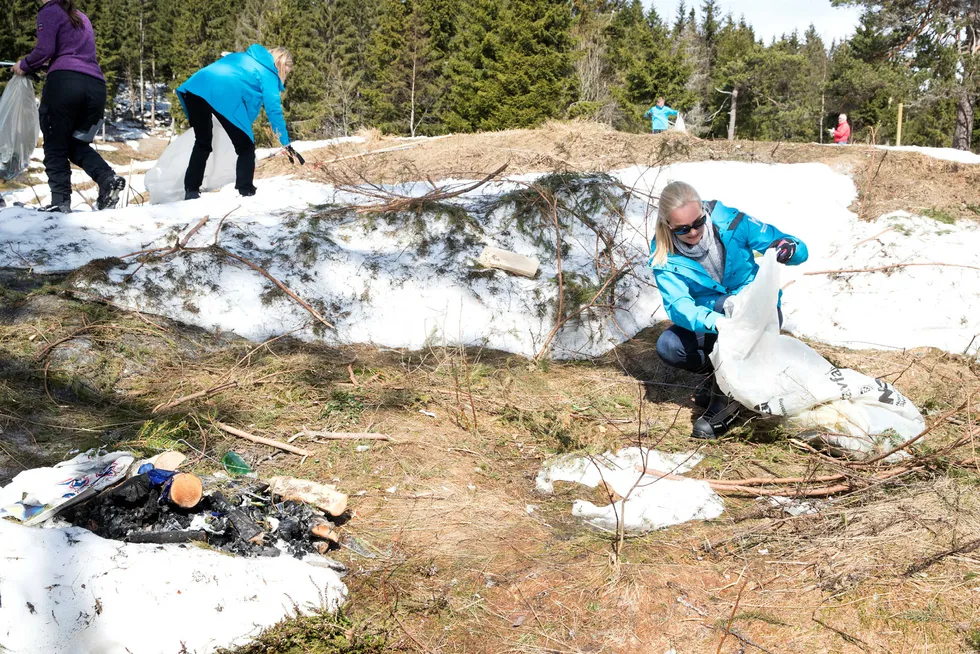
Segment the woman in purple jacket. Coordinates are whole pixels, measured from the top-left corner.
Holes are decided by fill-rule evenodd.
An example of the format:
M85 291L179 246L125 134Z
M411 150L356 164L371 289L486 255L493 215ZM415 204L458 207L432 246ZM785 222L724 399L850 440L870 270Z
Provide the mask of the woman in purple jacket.
M73 0L46 0L38 13L37 22L38 41L35 49L12 67L15 74L24 75L40 70L46 62L50 62L39 111L43 137L44 162L51 192L51 204L41 211L67 213L71 211L71 163L80 167L99 185L98 210L114 207L125 183L90 145L101 126L106 103L106 83L97 61L93 29L88 17L76 8Z

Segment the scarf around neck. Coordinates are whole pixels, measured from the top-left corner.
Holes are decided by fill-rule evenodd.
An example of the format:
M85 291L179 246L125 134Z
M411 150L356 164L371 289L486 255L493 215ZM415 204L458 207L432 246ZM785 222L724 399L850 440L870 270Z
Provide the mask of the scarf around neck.
M706 224L701 240L696 245L689 245L680 240L677 235L671 234L675 251L680 255L698 262L715 282L721 284L724 274L726 254L724 247L713 223L709 218Z

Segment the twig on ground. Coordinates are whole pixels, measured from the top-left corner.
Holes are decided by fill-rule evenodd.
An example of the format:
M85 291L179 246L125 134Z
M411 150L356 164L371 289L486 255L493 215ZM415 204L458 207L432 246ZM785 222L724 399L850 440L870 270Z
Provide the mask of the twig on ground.
M87 325L64 337L46 346L36 355L35 359L38 361L42 360L54 349L60 345L73 339L99 326L99 322L95 324Z
M963 264L957 264L937 262L910 262L908 263L899 263L888 265L868 268L848 269L828 270L807 272L803 273L804 276L821 275L845 274L852 273L868 273L909 267L922 266L963 268L967 269L980 270L980 266L974 266Z
M152 409L151 413L156 414L176 407L186 402L205 396L209 397L221 392L238 386L238 381L234 381L222 384L200 391L179 397L172 401L158 404Z
M305 428L301 431L288 438L288 442L292 442L296 439L304 436L320 438L328 440L368 440L393 441L395 440L392 436L383 434L362 432L334 432L309 430Z
M742 585L738 593L722 637L717 650L716 654L721 654L722 648L730 632L732 623L734 618L743 593L748 583L747 579Z
M824 622L816 616L816 611L811 616L812 620L821 626L837 634L847 642L861 649L866 652L870 652L870 648L866 642Z
M488 183L505 171L509 164L504 164L482 179L467 186L452 190L436 189L424 195L416 197L397 197L387 202L381 204L363 205L356 208L356 213L380 213L401 211L422 206L430 202L440 202L451 199L472 191Z
M410 632L407 629L395 613L393 611L392 615L399 626L402 630L421 650L427 654L432 654L431 650L426 647Z
M302 456L313 456L312 452L286 443L254 435L238 429L224 423L215 421L214 425L223 431L238 437L248 440L252 442L277 448Z
M904 574L908 577L920 572L937 563L948 556L972 552L980 548L980 539L976 539L963 545L943 551L928 557L922 559L909 567Z

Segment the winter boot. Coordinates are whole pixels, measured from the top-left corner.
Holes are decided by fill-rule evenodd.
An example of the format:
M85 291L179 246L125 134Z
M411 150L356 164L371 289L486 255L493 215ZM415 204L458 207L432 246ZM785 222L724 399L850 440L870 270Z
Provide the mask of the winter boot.
M714 381L711 388L711 398L707 409L703 415L695 422L692 434L692 438L711 440L718 438L728 430L737 418L741 407L739 403L723 393Z
M185 190L184 201L200 199L201 195L199 191Z
M252 186L237 189L242 197L251 197L256 195L257 189L253 184Z
M99 193L96 204L98 210L102 210L114 208L118 202L119 196L126 186L126 182L123 178L113 174L103 179L99 184Z
M711 402L712 392L711 390L714 384L714 378L713 374L707 377L699 383L695 389L693 396L693 400L696 407L702 409L707 409Z
M70 196L58 194L53 194L49 205L41 207L38 211L46 213L59 213L66 214L71 212Z

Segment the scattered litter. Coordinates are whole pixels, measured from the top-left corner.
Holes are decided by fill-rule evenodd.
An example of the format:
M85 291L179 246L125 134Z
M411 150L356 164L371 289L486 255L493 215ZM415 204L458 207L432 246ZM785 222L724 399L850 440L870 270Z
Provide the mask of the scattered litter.
M371 449L371 445L359 445L355 448L357 452L365 452Z
M419 410L419 413L431 418L437 418L436 414L432 412L424 410Z
M393 486L385 490L386 493L393 494L397 492L397 486Z
M890 384L851 370L840 370L803 342L780 332L777 315L777 299L780 291L779 272L775 250L769 250L762 259L757 277L747 288L726 302L726 312L731 320L719 334L718 343L711 356L719 386L742 404L762 415L787 418L796 426L813 430L807 440L827 445L833 452L859 459L885 452L915 437L925 429L925 422L915 406ZM910 455L905 451L893 453L886 461L897 461Z
M241 476L250 473L251 469L241 456L231 450L222 457L222 463L226 471L233 476Z
M644 469L656 469L680 474L690 470L704 457L691 453L669 454L645 448L630 447L619 450L615 455L608 451L601 456L589 457L570 455L546 462L537 476L536 485L540 492L553 494L555 481L568 481L594 488L603 483L618 498L628 497L624 504L621 498L613 504L600 507L588 501L575 500L571 512L595 527L613 530L622 519L628 531L647 531L695 520L708 520L720 516L724 509L723 501L706 482L692 479L680 480L664 479L639 472Z
M475 485L471 484L467 485L468 490L472 491L476 491L477 487Z
M71 504L91 498L98 492L124 479L135 458L127 452L100 453L92 450L51 467L30 469L20 473L6 486L0 489L0 518L9 516L28 525L35 525L46 520Z
M819 513L821 504L820 502L792 498L781 496L768 496L758 498L758 501L778 509L791 516L808 515Z
M526 505L525 509L528 515L530 515L534 513L538 508L538 505L529 504L527 505Z

